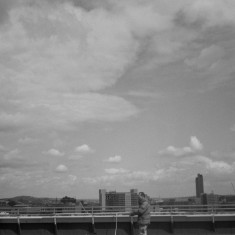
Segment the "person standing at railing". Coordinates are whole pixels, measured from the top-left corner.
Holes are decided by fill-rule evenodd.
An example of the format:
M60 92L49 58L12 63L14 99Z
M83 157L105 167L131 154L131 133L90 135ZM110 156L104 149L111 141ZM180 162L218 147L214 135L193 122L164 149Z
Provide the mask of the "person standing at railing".
M137 224L138 222L139 230L139 235L147 235L147 228L150 223L150 206L147 199L145 194L142 192L140 192L138 196L138 201L139 207L138 209L131 212L130 215L131 216L137 215L138 217Z

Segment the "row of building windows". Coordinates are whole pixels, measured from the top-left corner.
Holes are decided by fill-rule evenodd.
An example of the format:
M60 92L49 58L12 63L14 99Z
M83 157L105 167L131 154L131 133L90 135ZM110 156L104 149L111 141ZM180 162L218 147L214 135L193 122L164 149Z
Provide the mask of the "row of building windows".
M99 192L99 203L102 208L102 210L112 209L118 209L114 207L119 207L121 211L122 210L128 211L132 208L130 207L134 207L138 205L138 190L136 189L131 189L130 192L118 192L114 191L108 192L104 189L100 189Z

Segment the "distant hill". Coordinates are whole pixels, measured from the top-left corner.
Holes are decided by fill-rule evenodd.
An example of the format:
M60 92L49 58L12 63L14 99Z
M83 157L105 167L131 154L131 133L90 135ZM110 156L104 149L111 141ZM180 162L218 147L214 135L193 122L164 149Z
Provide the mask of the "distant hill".
M59 202L60 200L61 199L49 198L40 198L29 196L16 196L16 197L4 199L4 200L13 201L14 201L19 204L36 205L41 205L52 204L56 202Z
M18 196L10 198L4 198L0 199L0 200L11 201L13 202L13 206L15 204L23 204L33 206L50 206L64 204L60 202L62 198L58 198L40 197L27 196L21 195L23 196ZM87 204L91 205L99 203L99 200L97 199L80 199L76 201L78 202L79 201L84 203L84 205L88 205Z

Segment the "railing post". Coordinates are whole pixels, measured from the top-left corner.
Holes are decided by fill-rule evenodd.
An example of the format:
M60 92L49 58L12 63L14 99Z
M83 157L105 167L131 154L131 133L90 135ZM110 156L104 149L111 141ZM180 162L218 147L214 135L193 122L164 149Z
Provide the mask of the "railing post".
M215 218L213 213L212 218L212 228L213 232L216 232L215 223Z
M54 217L54 227L55 235L59 234L58 233L58 231L57 224L56 217Z
M170 228L170 232L173 233L174 233L174 222L173 215L171 215Z
M95 225L94 215L92 213L92 233L95 234L96 234L96 230Z
M20 221L19 214L17 218L18 231L18 235L21 235L21 230Z
M130 223L131 227L131 235L134 235L134 227L133 220L133 216L130 217L131 221Z

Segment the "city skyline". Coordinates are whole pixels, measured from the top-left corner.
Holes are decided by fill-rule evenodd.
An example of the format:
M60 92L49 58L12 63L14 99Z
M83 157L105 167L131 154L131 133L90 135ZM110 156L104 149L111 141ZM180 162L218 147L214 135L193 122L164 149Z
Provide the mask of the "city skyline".
M145 0L39 0L2 0L0 4L0 186L0 198L22 195L45 197L61 197L65 195L80 198L89 198L97 195L99 189L126 191L133 187L155 197L171 197L195 195L195 178L198 173L203 174L205 191L217 194L235 194L231 184L235 184L235 77L235 55L234 51L235 35L235 0Z

